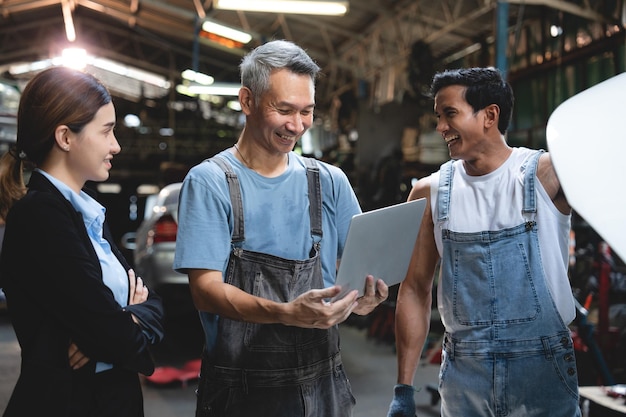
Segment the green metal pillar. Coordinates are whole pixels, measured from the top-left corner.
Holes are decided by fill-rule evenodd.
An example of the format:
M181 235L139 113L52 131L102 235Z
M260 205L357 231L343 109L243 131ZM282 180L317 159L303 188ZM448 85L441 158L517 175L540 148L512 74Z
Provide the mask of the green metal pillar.
M497 1L496 18L496 45L495 58L496 68L498 68L506 79L508 68L507 50L508 42L508 29L509 3L505 0Z

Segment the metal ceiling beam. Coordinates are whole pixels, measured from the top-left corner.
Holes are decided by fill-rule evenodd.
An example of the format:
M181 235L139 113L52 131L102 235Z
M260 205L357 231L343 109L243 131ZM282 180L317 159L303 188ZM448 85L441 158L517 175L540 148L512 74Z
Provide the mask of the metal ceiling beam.
M356 74L358 78L372 78L386 66L398 64L409 56L411 45L418 39L441 46L439 40L445 37L451 42L444 47L437 46L437 59L458 52L469 45L490 28L485 15L492 12L497 5L497 0L441 0L435 3L428 0L401 0L393 2L393 8L385 0L360 0L353 3L353 10L370 14L373 20L365 19L361 29L353 27L349 30L343 26L312 18L295 15L280 15L271 28L263 27L264 33L254 34L257 40L272 36L274 30L281 31L288 37L299 36L295 41L305 45L311 56L323 65L328 76L322 81L329 91L334 91ZM176 76L176 66L187 59L191 61L194 32L189 26L204 14L212 16L211 0L190 0L186 3L174 3L164 0L75 0L76 7L104 14L130 28L125 38L107 40L120 56L133 48L140 52L147 47L140 37L146 37L157 51L151 54L146 51L141 52L152 62L142 62L141 53L131 52L126 61L135 60L140 68L163 66L169 78ZM203 47L203 63L234 78L237 73L236 60L247 52L247 48L231 49L201 37L198 41ZM573 1L557 0L501 0L512 4L543 6L595 21L610 22L612 18L595 11L585 1L581 7ZM60 5L62 0L0 1L0 12L5 17L19 12ZM10 43L15 41L7 31L0 30L4 37L3 58L18 53ZM238 21L234 26L243 26L248 31L256 15L237 11ZM31 51L32 36L28 36L22 43L22 49ZM97 39L88 26L80 25L76 30L89 31L93 39ZM105 33L110 29L104 24L97 28ZM233 59L224 59L222 52L232 55ZM459 39L456 46L451 46L455 37ZM306 26L306 31L295 31ZM128 41L133 45L120 45ZM84 18L74 15L77 21Z
M495 10L497 4L496 2L492 2L477 9L471 13L461 17L456 18L451 22L446 23L443 27L427 36L424 40L426 43L430 43L438 38L443 35L452 32L458 28L467 24L473 20L475 20L480 17Z
M615 22L603 15L595 11L588 7L582 7L570 2L562 0L507 0L508 3L513 4L519 4L544 6L561 11L590 20L602 23L611 24Z

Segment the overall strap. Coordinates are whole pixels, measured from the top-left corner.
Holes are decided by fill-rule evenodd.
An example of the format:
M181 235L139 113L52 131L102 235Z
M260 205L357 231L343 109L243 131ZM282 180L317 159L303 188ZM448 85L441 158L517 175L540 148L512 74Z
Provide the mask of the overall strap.
M321 185L319 168L315 159L313 158L303 157L307 170L308 193L309 197L309 209L311 229L311 233L313 237L319 237L318 243L321 240L323 235L322 228L322 208Z
M244 228L243 205L239 181L229 162L219 156L215 156L209 159L214 162L224 171L229 189L230 198L233 209L233 214L234 228L232 238L233 243L241 242L245 240L244 233ZM318 243L322 237L322 204L320 175L316 160L312 158L304 158L307 169L308 197L309 195L311 233L313 237L318 237Z
M524 179L524 188L523 207L522 214L526 217L532 217L537 213L536 192L536 174L539 157L546 151L540 150L528 157L520 169L525 170Z
M438 215L437 218L439 222L449 220L449 215L451 192L452 182L454 171L453 160L451 160L441 165L438 189L437 200Z
M237 176L231 167L230 163L220 156L215 156L209 160L214 162L224 171L228 185L233 212L233 217L234 225L232 237L231 239L232 243L237 243L245 240L244 233L244 228L243 205L241 195L240 184Z

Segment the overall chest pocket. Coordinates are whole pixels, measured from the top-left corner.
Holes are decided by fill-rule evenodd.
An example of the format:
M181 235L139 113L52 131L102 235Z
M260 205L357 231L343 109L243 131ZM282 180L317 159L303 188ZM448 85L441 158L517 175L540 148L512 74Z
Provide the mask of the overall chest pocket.
M320 329L308 329L277 324L266 324L246 323L244 342L247 348L252 351L265 351L272 352L283 351L288 352L296 350L302 351L326 344L328 340L327 331ZM283 276L280 280L273 276L267 277L262 269L255 274L252 295L280 302L288 302L312 288L319 288L322 286L313 286L313 274L299 274L291 277Z
M533 276L530 259L524 244L514 239L481 245L469 244L460 247L458 242L450 253L451 280L446 278L443 289L446 294L451 294L451 301L454 317L460 324L470 326L479 326L518 323L532 321L540 315L540 305L535 280L542 277Z
M265 255L247 253L243 258L233 257L231 266L234 273L228 273L229 282L246 292L258 297L283 303L291 301L311 289L318 288L323 288L323 280L319 263L319 255L304 261L292 261ZM242 322L230 322L230 326L237 327L229 329L234 338L241 338L246 349L252 352L305 352L318 346L327 344L329 339L327 330L319 329L308 329L278 324L265 324Z

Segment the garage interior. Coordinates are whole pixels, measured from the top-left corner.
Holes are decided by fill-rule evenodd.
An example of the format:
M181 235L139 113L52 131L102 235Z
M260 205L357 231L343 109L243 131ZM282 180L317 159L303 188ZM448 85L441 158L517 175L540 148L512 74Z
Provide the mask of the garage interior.
M346 2L348 11L342 16L328 16L217 9L215 0L1 0L0 5L0 76L21 88L37 68L17 70L21 65L53 59L68 47L84 49L89 56L106 59L130 70L148 71L163 85L130 78L102 68L90 67L114 92L120 120L126 113L139 116L139 126L117 131L123 148L113 175L119 181L129 178L155 179L154 171L181 164L183 169L232 144L241 122L237 112L227 107L234 97L180 95L178 86L190 83L182 79L183 71L189 69L213 77L215 84L238 84L238 63L248 50L269 39L290 39L302 46L324 69L317 85L316 125L312 153L340 160L349 159L352 177L364 185L374 166L404 142L413 176L422 175L443 159L436 144L423 144L422 149L409 149L421 134L432 132L431 103L423 95L435 70L452 67L493 65L506 72L517 93L518 103L510 137L510 143L536 147L546 144L541 131L551 111L564 99L589 86L624 70L624 34L625 11L624 0L545 0L541 1L447 0L434 2L414 0L363 0ZM216 22L252 35L247 44L227 39L201 29L205 22ZM68 41L67 24L73 25L74 41ZM159 186L171 180L164 175ZM369 121L383 129L365 125Z
M433 74L440 69L492 65L505 73L516 94L516 106L507 140L511 145L546 149L545 125L552 111L567 98L626 70L626 0L347 0L347 13L337 16L221 9L217 0L0 0L0 151L5 151L15 139L15 117L20 90L37 71L58 59L67 48L82 48L91 59L86 66L108 85L114 97L119 125L115 132L123 150L116 160L109 183L120 185L114 194L101 194L109 212L120 216L110 220L116 237L137 228L145 196L138 187L146 184L161 187L181 180L190 167L233 144L243 123L232 96L190 93L188 88L199 83L182 78L185 70L211 76L215 86L237 86L239 60L253 47L273 39L290 39L304 48L321 65L323 74L316 84L316 118L308 142L299 144L298 151L338 165L348 173L364 211L405 201L412 181L434 172L449 156L434 128L431 100L425 95ZM573 214L575 241L571 279L578 299L592 312L589 320L597 326L604 366L600 366L592 348L581 355L583 386L626 380L626 266L616 255L606 251L602 238L579 216ZM250 34L249 42L231 40L207 30L209 21Z

